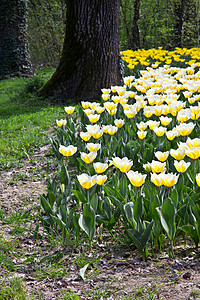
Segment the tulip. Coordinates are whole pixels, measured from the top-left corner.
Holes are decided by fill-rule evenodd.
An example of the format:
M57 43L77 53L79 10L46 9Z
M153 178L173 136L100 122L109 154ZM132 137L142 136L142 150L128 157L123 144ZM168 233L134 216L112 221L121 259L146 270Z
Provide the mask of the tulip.
M74 112L75 108L76 107L68 106L70 107L66 107L64 108L67 114L72 114Z
M130 110L124 110L124 113L128 118L132 118L136 115L137 111L132 109L128 109Z
M59 146L59 151L62 155L67 157L70 156L72 156L75 152L76 154L77 148L78 147L74 147L73 145L70 145L66 147L62 145Z
M125 123L124 120L120 119L116 119L115 118L114 123L117 128L121 128L124 124Z
M161 126L159 127L154 127L153 131L157 134L156 135L160 137L164 135L166 131L166 128Z
M81 106L82 104L83 109L85 109L89 108L90 102L87 102L81 101Z
M196 181L198 186L200 187L200 173L196 174Z
M148 163L143 165L143 169L144 168L146 172L148 172L152 171L151 165L148 161Z
M141 130L137 131L137 134L140 139L144 139L146 137L147 133L147 131L146 131Z
M66 125L66 120L60 119L62 120L56 120L57 125L60 127L63 125Z
M167 126L172 120L172 118L168 118L168 117L161 116L160 119L161 123L163 126Z
M190 165L190 162L186 163L184 160L178 161L175 160L174 163L174 165L176 169L179 173L183 173L187 170Z
M174 158L179 161L183 159L184 159L185 155L185 149L181 148L176 149L178 150L172 149L170 151L170 155Z
M153 130L154 130L154 128L159 126L160 125L160 121L154 121L150 120L147 122L150 129Z
M163 184L164 185L168 187L171 187L177 183L179 177L179 173L178 175L170 173L166 174L162 174L162 178Z
M96 112L100 114L105 110L105 108L100 106L99 106L95 108Z
M190 134L194 128L195 126L195 124L191 123L186 123L188 124L183 124L176 126L177 131L179 132L181 136L186 136Z
M160 173L160 174L151 173L151 180L155 185L159 187L163 185L162 176L164 174Z
M97 180L97 175L91 176L90 176L85 173L82 174L78 176L77 177L79 182L83 188L88 189L95 185Z
M86 147L90 152L97 152L101 147L101 145L99 144L92 143L88 143L87 142Z
M132 171L127 172L126 174L128 178L133 186L138 187L142 186L142 184L143 184L145 180L147 175L145 174L146 175L142 175L142 174L137 172L137 171L135 172L131 170Z
M133 164L133 161L130 160L126 157L122 158L122 159L118 157L114 157L116 158L113 158L112 162L115 166L115 167L119 168L121 172L125 173L129 171L131 168Z
M90 140L91 136L89 132L80 132L80 136L83 140L87 142L88 141Z
M99 185L103 185L107 179L107 175L97 175L97 179L96 183Z
M193 147L185 151L187 156L191 158L192 159L198 159L200 156L200 147Z
M101 115L95 114L90 114L89 113L88 118L91 123L95 123L99 120L100 116Z
M109 102L105 102L104 105L104 107L109 110L114 110L117 106L118 105L113 102L107 101Z
M103 88L102 90L101 88L101 92L104 94L110 94L111 90L112 89L107 89Z
M169 155L169 151L164 152L158 151L154 153L156 154L155 155L158 160L162 162L166 161L166 159L167 159Z
M109 135L113 135L117 132L118 128L116 126L108 125L107 126L107 132Z
M104 172L108 167L108 165L109 164L105 163L95 162L97 163L93 163L94 168L96 173L100 174Z
M189 148L196 147L200 147L200 139L198 138L190 139L188 136L187 141L187 146L188 144Z
M92 162L93 162L97 155L97 152L90 152L89 154L83 153L85 152L80 152L81 156L81 158L85 163L90 164Z
M139 122L141 123L136 123L136 125L139 130L144 130L142 131L146 130L146 129L148 125L148 124L144 122Z
M162 163L158 161L154 161L154 159L151 164L151 168L153 173L157 173L164 172L165 170L166 163L164 162Z

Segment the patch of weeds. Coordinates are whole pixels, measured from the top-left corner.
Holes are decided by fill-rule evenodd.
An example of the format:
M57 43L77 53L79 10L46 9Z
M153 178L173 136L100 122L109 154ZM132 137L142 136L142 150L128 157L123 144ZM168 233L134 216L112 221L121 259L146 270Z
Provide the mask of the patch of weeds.
M67 275L67 271L64 266L60 267L59 267L55 264L51 264L47 266L44 266L36 270L35 275L39 280L43 280L44 279L48 276L50 278L58 279L63 277L63 276Z
M13 257L14 251L13 251L17 243L19 243L19 241L10 239L7 239L3 237L1 237L0 240L0 266L8 270L9 271L13 271L16 269L15 264L13 261Z
M28 222L32 219L33 219L33 216L32 216L30 211L29 210L25 210L21 209L17 211L12 211L9 216L5 218L5 216L3 219L4 223L9 224L18 224L16 225Z
M9 229L9 233L15 235L24 235L25 232L27 232L27 227L23 227L18 225L15 225L10 231Z
M32 296L27 295L22 279L17 277L14 277L9 280L9 284L7 285L5 285L5 284L0 287L0 299L5 300L37 300L42 300L44 299L40 294L36 295L32 294Z
M189 298L190 296L189 300L192 299L190 300L196 299L200 299L200 290L192 290L190 293Z
M96 289L89 292L86 292L83 294L87 295L87 299L97 300L102 299L106 299L117 292L121 290L123 288L117 287L113 288L112 285L115 280L114 278L114 280L109 283L108 283L106 287L102 287L102 285L97 286L94 288Z
M138 297L142 300L161 300L163 299L159 297L159 289L162 285L162 284L158 286L156 284L151 287L146 286L146 285L139 287L134 290L134 294L133 298L129 298L132 300L138 299ZM124 300L127 298L119 298L122 300L122 299Z
M73 292L69 291L71 292L63 291L61 291L62 296L62 300L80 300L80 297L72 291Z

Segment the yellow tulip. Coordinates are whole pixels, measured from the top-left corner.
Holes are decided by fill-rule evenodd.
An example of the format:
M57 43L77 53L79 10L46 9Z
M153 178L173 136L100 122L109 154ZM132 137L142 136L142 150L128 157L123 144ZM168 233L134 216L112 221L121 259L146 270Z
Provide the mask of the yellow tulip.
M80 152L81 156L81 158L85 163L90 164L92 162L93 162L97 155L97 152L90 152L89 154L82 152Z
M200 187L200 173L196 174L196 181L199 187Z
M176 169L179 173L183 173L187 170L190 165L190 162L186 163L184 160L178 161L175 160L174 163L174 165Z
M124 113L128 118L132 118L136 115L137 111L132 109L128 109L130 110L124 110Z
M160 125L160 121L156 121L150 120L147 122L150 129L153 130L154 130L154 128L159 126Z
M138 187L142 186L142 184L143 184L145 180L147 175L145 174L146 175L142 175L142 174L137 172L137 171L135 172L131 170L132 171L127 172L126 174L128 178L133 186Z
M169 151L164 152L158 151L154 153L156 154L155 155L158 160L162 162L166 161L166 159L167 159L169 155Z
M148 161L148 163L143 165L143 169L144 168L146 172L148 172L152 171L151 165Z
M67 157L70 156L72 156L75 152L76 154L77 148L78 147L74 147L73 145L70 145L66 147L62 145L59 146L59 151L62 155Z
M94 168L96 173L100 174L104 172L108 167L108 165L109 164L105 163L95 162L97 163L93 163Z
M115 118L114 123L117 128L121 128L124 124L125 123L124 120L120 119L116 119Z
M200 147L200 139L198 138L190 139L188 136L187 141L188 142L186 142L189 147L189 148L196 147Z
M151 173L151 180L155 185L159 187L163 185L162 176L164 174L160 173L160 174Z
M80 136L83 140L87 142L88 141L90 140L91 136L89 132L80 132Z
M117 132L118 128L116 126L108 125L107 126L107 132L109 135L113 135Z
M192 159L198 159L200 156L200 147L193 147L185 151L187 156L191 158Z
M131 168L133 164L133 161L130 160L126 157L122 158L122 159L118 157L114 157L116 158L113 158L112 162L115 166L115 167L119 168L121 172L125 173L129 171Z
M95 123L99 120L100 116L101 115L95 114L90 114L89 113L88 118L91 123Z
M148 125L146 121L146 123L144 122L139 122L141 123L136 123L136 125L139 130L144 130L142 131L146 130L146 129Z
M178 175L170 173L166 174L162 174L162 178L163 184L164 185L168 187L171 187L177 183L179 177L179 173Z
M104 101L108 101L110 97L110 95L108 94L102 94L102 98Z
M66 120L60 119L62 120L56 120L57 125L60 127L63 125L66 125Z
M99 144L92 143L88 143L87 142L86 147L90 152L97 152L101 147L101 145Z
M101 92L104 94L110 94L111 90L112 89L107 89L103 88L102 90L101 88Z
M104 107L109 110L114 110L117 106L118 105L113 102L109 101L104 103Z
M161 123L163 126L167 126L172 120L172 118L161 116L160 119Z
M97 179L96 183L99 185L103 185L107 179L107 175L97 175Z
M185 149L181 148L177 148L179 149L174 150L176 149L171 149L170 151L170 155L174 158L179 161L184 159L185 155Z
M146 131L141 130L137 131L137 134L140 139L144 139L146 137L147 133L147 131Z
M90 102L85 101L87 102L81 101L81 106L82 104L83 109L85 109L89 108Z
M95 108L96 112L100 114L103 112L104 112L105 108L100 106L99 106Z
M186 123L188 124L183 124L176 126L177 131L179 132L181 136L186 136L190 134L194 128L195 126L195 124L191 123Z
M75 108L76 107L68 106L70 107L66 107L64 108L67 114L72 114L74 112Z
M88 175L85 173L82 174L78 176L77 177L79 182L83 188L88 189L95 185L97 180L97 175L92 176L92 177Z
M160 137L164 135L167 129L165 127L159 126L161 127L154 127L153 131L154 131L156 135Z
M166 168L165 169L166 164L164 161L163 163L159 161L154 161L154 159L151 163L151 168L153 173L157 173L164 172Z

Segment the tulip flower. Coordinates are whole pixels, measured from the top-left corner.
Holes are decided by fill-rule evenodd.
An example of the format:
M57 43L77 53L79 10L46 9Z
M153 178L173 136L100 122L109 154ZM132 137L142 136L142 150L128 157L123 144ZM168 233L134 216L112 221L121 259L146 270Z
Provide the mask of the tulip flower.
M146 175L142 175L142 174L137 172L137 171L135 172L131 170L125 174L127 175L127 176L133 186L138 187L142 186L142 184L143 184L145 180L147 175L145 174Z
M200 173L196 174L196 181L198 186L200 187Z
M87 142L88 141L90 140L91 136L89 132L80 132L80 136L83 140Z
M174 158L179 161L183 159L184 159L185 155L185 149L181 148L176 149L178 150L172 149L170 151L170 155Z
M200 156L200 147L193 147L185 151L186 155L192 159L198 159Z
M147 131L146 131L141 130L137 131L137 134L140 139L144 139L146 137L147 133Z
M146 121L146 123L144 122L139 122L141 123L136 123L136 125L139 130L144 130L142 131L146 130L146 129L148 125Z
M151 163L151 168L153 173L157 173L164 172L166 170L165 165L166 167L166 163L164 161L163 163L159 161L154 161L154 159Z
M64 108L67 114L72 114L74 112L75 108L76 107L68 106L70 107L66 107Z
M85 109L89 108L90 102L85 101L87 102L81 101L81 106L82 104L83 109Z
M89 113L88 118L91 123L95 123L99 120L100 116L101 115L95 114L90 114Z
M187 170L190 165L190 162L186 163L184 160L178 161L175 160L174 163L174 165L176 169L179 173L183 173Z
M97 152L90 152L89 154L82 152L80 152L81 156L81 158L85 163L90 164L92 162L93 162L97 155Z
M186 136L190 134L194 128L195 126L195 124L191 123L186 123L188 124L183 124L176 126L177 131L179 132L181 136Z
M198 138L190 139L188 136L187 140L187 144L189 147L190 148L196 147L200 147L200 139Z
M95 185L97 180L97 175L92 176L86 175L88 174L84 173L78 176L77 177L77 178L79 182L83 188L88 189Z
M116 119L115 118L114 123L117 128L121 128L124 124L125 123L124 120L120 119Z
M104 172L108 167L108 165L109 164L105 163L95 162L97 163L93 163L94 168L96 173L100 174Z
M161 123L163 126L167 126L172 120L172 118L161 116L160 119Z
M155 185L159 187L163 185L162 177L163 173L158 174L154 173L151 173L151 180Z
M162 178L163 184L164 185L168 187L171 187L177 183L179 177L179 173L178 175L170 173L166 174L162 174Z
M156 154L155 155L158 160L162 162L166 161L166 159L167 159L169 155L169 151L164 152L158 151L154 153Z
M56 120L57 125L60 127L63 125L66 125L66 120L60 119L62 120Z
M104 112L105 108L100 106L99 106L95 108L96 112L100 114L103 112Z
M103 185L107 179L107 175L97 175L97 179L96 183L99 185Z
M133 164L133 161L130 160L126 157L122 158L122 159L118 157L114 157L116 158L113 158L112 162L115 166L115 167L119 168L122 173L124 173L128 172L131 168Z
M97 152L101 147L101 145L99 144L92 143L88 143L87 142L86 147L90 152Z
M77 148L78 147L74 147L73 145L70 145L66 147L62 145L59 146L59 151L62 155L67 157L70 156L72 156L75 152L76 154Z

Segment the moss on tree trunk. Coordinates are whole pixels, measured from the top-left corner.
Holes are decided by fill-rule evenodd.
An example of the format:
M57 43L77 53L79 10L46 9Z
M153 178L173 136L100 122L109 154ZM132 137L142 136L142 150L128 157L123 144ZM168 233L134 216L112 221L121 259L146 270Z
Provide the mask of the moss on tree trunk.
M26 33L27 27L27 0L1 0L0 9L0 79L3 79L7 77L11 77L20 75L25 74L30 74L32 71L31 62L30 64L29 58Z

